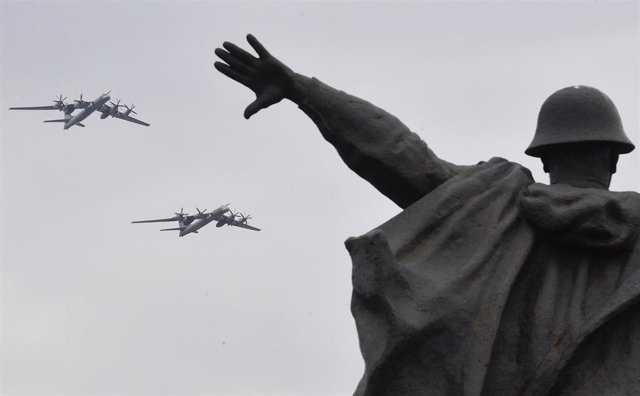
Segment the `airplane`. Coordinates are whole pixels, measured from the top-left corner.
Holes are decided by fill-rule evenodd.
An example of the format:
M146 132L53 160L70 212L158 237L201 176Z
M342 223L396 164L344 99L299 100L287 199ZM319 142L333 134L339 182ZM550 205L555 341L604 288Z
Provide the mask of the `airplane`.
M64 119L46 120L42 122L63 122L65 131L75 125L82 127L86 126L80 122L96 111L101 112L101 120L110 116L149 127L150 124L134 118L128 114L138 114L133 110L134 105L130 108L125 105L120 105L118 99L117 104L110 101L110 91L101 95L93 101L84 101L81 93L79 100L74 100L75 103L68 104L64 102L67 98L62 98L62 94L54 100L54 105L48 106L20 107L11 107L10 110L59 110L64 112ZM127 108L127 112L120 112L118 107L123 107ZM108 101L114 107L107 106ZM71 114L76 110L80 111L76 114Z
M180 212L174 212L175 216L168 218L150 220L132 221L132 223L146 223L165 222L178 221L178 227L162 229L159 231L179 231L179 238L191 233L198 233L199 229L216 220L216 227L221 227L226 225L239 227L256 231L260 231L260 229L247 224L247 220L252 216L245 216L239 212L234 213L228 208L228 204L219 207L210 213L206 213L206 209L202 211L196 208L198 213L191 215L184 213L182 207ZM238 215L242 218L237 220Z

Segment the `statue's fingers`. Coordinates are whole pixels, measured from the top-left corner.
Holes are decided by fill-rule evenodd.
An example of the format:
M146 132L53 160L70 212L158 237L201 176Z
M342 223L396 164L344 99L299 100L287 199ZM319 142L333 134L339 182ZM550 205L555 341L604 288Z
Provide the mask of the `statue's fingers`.
M248 52L234 44L229 42L224 42L223 47L230 53L236 57L243 62L249 65L253 65L257 62L257 58L256 58Z
M262 58L270 56L270 54L265 48L252 34L248 34L247 36L247 40L249 43L254 49L258 55Z
M215 48L215 54L232 68L244 74L250 74L255 71L252 67L239 60L228 52L219 48Z
M230 78L250 88L249 83L249 78L245 75L233 69L227 65L221 62L215 62L214 65L217 70L225 75Z

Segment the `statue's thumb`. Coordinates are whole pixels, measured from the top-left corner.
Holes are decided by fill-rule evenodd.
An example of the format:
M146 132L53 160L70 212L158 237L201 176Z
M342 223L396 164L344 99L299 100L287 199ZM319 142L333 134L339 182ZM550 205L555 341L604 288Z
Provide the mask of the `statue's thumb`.
M245 111L244 112L244 119L248 119L253 115L258 112L261 108L261 106L258 102L258 100L256 100L246 107Z
M275 95L271 95L268 93L266 94L257 95L257 99L246 107L244 114L244 118L248 119L254 114L261 110L270 106L282 100Z

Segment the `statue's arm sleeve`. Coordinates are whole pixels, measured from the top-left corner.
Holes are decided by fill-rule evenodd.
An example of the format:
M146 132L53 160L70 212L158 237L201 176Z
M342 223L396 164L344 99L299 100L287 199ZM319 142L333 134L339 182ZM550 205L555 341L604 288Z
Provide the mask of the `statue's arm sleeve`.
M297 95L293 100L316 124L324 138L334 146L347 166L404 209L445 181L454 176L464 168L439 159L419 136L411 131L394 116L363 100L333 88L314 78L297 75L294 84Z

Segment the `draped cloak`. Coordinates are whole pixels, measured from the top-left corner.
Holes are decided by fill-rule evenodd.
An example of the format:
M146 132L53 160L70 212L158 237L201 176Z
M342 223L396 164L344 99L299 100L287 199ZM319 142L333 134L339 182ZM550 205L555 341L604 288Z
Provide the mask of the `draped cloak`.
M400 214L363 236L347 239L346 246L353 260L352 310L366 368L355 395L640 395L640 247L637 230L640 223L640 195L632 192L620 193L559 185L545 186L535 184L527 168L497 157L474 166L457 166L441 160L414 134L392 116L362 100L333 89L312 78L305 82L306 98L299 106L318 126L324 137L334 145L347 165L404 208Z

